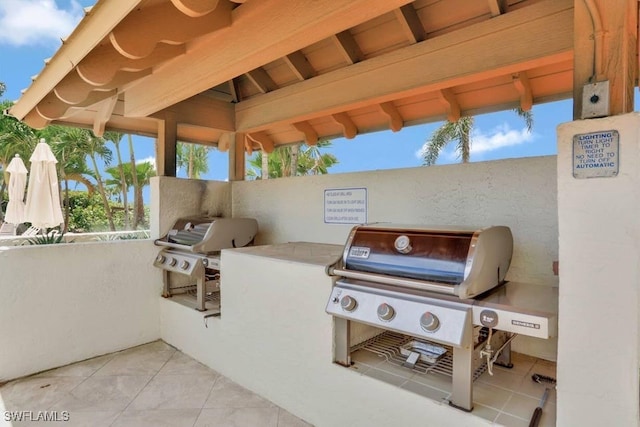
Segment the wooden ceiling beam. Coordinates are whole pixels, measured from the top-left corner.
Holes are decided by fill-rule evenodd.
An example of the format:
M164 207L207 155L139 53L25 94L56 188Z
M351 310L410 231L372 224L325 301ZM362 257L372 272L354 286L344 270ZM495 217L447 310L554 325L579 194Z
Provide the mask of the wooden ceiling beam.
M273 80L265 70L261 67L260 67L246 73L247 78L251 81L254 86L263 94L277 89L277 86Z
M507 75L531 68L553 64L571 59L573 50L573 0L543 0L528 7L516 10L498 18L482 22L470 27L460 29L445 36L430 39L311 79L236 104L236 124L238 132L259 130L270 126L307 120L401 98ZM402 75L403 79L390 79L394 75Z
M183 14L176 14L174 6L170 3L161 3L155 6L135 10L125 19L109 34L109 38L115 49L123 56L133 59L143 58L151 54L158 43L163 42L171 44L179 44L184 43L192 39L231 25L231 4L225 0L216 8L216 12L193 18Z
M379 107L383 114L388 117L389 125L390 129L394 132L398 132L403 128L404 122L398 110L393 103L392 101L380 103Z
M197 95L189 99L174 105L151 116L156 118L161 119L165 112L170 112L178 124L188 124L194 126L210 128L228 132L235 131L235 110L233 104L215 99L204 95Z
M223 152L227 152L231 146L232 139L235 138L235 133L231 132L224 132L226 133L222 133L218 141L217 147L219 151Z
M359 62L364 59L363 54L359 46L353 37L349 30L346 30L332 36L331 38L345 60L349 64L353 64Z
M526 72L522 72L518 73L512 77L513 84L520 95L520 108L524 111L530 111L533 104L533 100L532 89L528 78Z
M150 68L172 58L182 55L185 51L185 45L171 45L164 43L159 43L148 56L140 59L133 59L122 56L110 43L99 46L80 62L76 68L77 72L83 80L92 85L97 86L101 86L109 83L114 77L118 71L139 71Z
M394 11L396 18L400 24L404 33L411 44L423 41L426 37L426 33L419 17L415 9L412 4L407 4Z
M318 134L311 124L305 120L301 122L293 123L293 127L304 135L304 139L306 144L310 146L315 146L317 143L319 138Z
M293 53L288 55L283 58L289 67L294 73L299 80L305 80L314 76L316 72L311 65L307 59L301 51L297 51Z
M389 12L412 1L408 0L387 0L383 2L372 2L368 0L295 0L295 19L291 19L293 2L284 0L249 1L232 11L233 25L224 31L217 31L190 44L188 52L167 64L128 90L124 113L129 116L146 116L277 59L352 27ZM255 36L257 29L261 30L259 38ZM219 5L213 15L218 15Z
M339 124L342 128L342 132L345 138L352 139L358 134L358 130L355 124L352 120L347 113L342 112L340 113L332 114L331 116L335 122Z
M456 122L460 119L461 115L461 109L455 95L451 89L447 88L445 89L437 90L438 99L440 102L446 109L447 120L452 123Z
M172 4L180 11L186 15L190 17L200 17L205 15L215 10L218 4L219 0L171 0Z
M71 105L77 104L86 99L90 91L91 91L95 88L82 79L76 70L72 70L54 89L55 95L62 101Z

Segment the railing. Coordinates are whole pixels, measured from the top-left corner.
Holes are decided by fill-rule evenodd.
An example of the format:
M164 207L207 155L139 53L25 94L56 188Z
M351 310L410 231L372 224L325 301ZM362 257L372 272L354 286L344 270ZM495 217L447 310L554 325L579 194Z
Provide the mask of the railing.
M146 239L150 238L150 230L132 230L128 231L103 232L81 233L64 233L61 243L91 242L100 241L132 240L139 239ZM21 235L16 236L0 236L0 247L7 246L21 246L30 245L32 241L36 240L37 235L31 235L27 236ZM41 234L39 236L45 236Z

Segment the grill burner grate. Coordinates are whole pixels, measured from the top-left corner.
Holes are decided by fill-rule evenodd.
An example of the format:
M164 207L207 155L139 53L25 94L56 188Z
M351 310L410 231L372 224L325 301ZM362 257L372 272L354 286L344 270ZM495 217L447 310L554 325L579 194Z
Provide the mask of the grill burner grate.
M371 352L385 359L386 362L405 369L409 369L418 374L426 375L430 373L437 373L452 377L453 375L453 364L452 347L439 344L438 345L447 348L447 353L435 363L431 364L419 360L412 369L404 366L407 357L401 354L400 347L416 339L413 337L389 331L383 333L356 345L351 348L351 353L360 350ZM474 381L478 379L487 369L486 362L480 364L474 371L473 376Z

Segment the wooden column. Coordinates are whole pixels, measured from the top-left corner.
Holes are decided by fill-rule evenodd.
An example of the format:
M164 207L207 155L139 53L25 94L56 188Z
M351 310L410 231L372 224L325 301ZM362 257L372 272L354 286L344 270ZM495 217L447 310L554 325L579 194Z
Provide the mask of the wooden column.
M240 181L245 179L245 148L244 144L245 136L243 133L231 133L232 137L230 138L229 157L229 181Z
M638 4L637 0L574 0L574 119L580 119L582 110L582 92L585 84L609 80L610 89L610 114L614 115L632 112L634 108L634 86L638 68L637 57L637 46Z
M175 177L177 169L176 164L177 129L177 124L174 113L170 112L165 112L162 119L158 121L158 137L156 141L156 164L158 176L168 176Z

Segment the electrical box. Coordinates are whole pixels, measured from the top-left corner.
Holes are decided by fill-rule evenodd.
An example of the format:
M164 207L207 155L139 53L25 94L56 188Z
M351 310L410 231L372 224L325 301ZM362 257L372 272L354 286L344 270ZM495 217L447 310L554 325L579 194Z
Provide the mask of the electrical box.
M583 88L582 105L582 119L605 117L610 115L610 108L609 101L610 97L609 92L609 81L604 81L585 85Z

